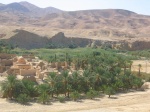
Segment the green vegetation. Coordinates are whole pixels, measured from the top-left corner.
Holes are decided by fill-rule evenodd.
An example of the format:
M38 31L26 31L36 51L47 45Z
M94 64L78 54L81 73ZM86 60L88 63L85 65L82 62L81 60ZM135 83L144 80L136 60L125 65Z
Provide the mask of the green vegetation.
M70 97L75 101L78 99L79 99L80 95L79 92L75 91L71 93Z
M19 103L23 104L27 104L29 101L29 96L26 94L20 94L16 99Z
M38 88L39 96L38 101L43 103L44 104L48 103L49 102L49 98L50 98L48 93L49 91L49 85L45 84L42 84L38 86Z
M144 57L145 59L149 59L150 55L150 50L145 50L141 51L128 51L127 53L133 56L140 57Z
M89 98L92 99L99 96L99 92L95 91L96 90L92 90L88 91L86 95L88 99Z
M65 97L63 96L59 96L58 98L59 102L64 103L65 101Z
M115 93L115 92L114 88L110 87L106 87L105 89L105 93L110 96L108 97L110 98L111 95L114 95Z
M10 53L12 49L15 49L13 48L18 47L11 44L9 44L2 40L0 40L0 53L4 53L2 52L6 53Z
M11 52L20 55L30 53L34 54L44 60L51 62L66 62L71 65L76 69L69 75L69 70L62 70L60 74L50 73L44 81L44 84L39 85L29 81L19 81L12 75L8 76L7 80L1 84L4 97L14 99L21 103L25 104L27 102L32 99L37 99L37 101L46 104L52 100L50 99L56 99L63 103L67 99L71 99L75 101L81 98L79 97L82 96L91 99L98 97L103 93L109 96L109 97L114 94L119 92L126 91L130 89L134 89L136 90L140 88L143 83L142 80L144 77L143 73L140 72L140 65L139 68L139 73L131 72L132 59L136 59L131 55L126 55L116 50L107 49L107 50L102 49L98 48L94 49L90 48L86 48L68 49L38 49L28 51L26 50L17 49L11 50ZM28 101L28 96L30 98ZM27 97L27 99L24 98Z
M104 54L110 54L111 56L111 53L113 57L117 54L123 56L121 55L125 55L120 53L124 52L123 53L125 52L123 51L108 49L107 50L99 48L94 49L92 48L81 48L71 49L67 48L55 49L43 49L45 48L37 49L28 50L22 49L17 48L12 50L11 49L11 53L19 55L28 54L32 54L30 53L34 54L39 57L39 58L49 62L64 61L66 60L66 53L67 55L67 61L79 61L77 60L83 58L87 56L89 57L90 56L102 56ZM130 55L126 56L128 55L124 56L131 60L132 59L136 59L135 56ZM119 53L121 54L118 54Z

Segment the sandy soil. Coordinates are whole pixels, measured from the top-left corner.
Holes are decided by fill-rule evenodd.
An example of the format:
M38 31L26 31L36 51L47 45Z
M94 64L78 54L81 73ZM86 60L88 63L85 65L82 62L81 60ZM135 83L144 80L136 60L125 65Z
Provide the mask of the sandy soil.
M132 66L132 71L138 71L139 70L139 66L137 65L141 64L141 72L150 73L150 61L146 60L134 60Z

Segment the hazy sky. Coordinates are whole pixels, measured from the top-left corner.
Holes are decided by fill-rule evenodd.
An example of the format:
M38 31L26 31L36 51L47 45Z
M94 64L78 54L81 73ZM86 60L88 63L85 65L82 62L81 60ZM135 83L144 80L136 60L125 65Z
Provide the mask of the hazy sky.
M26 1L36 5L43 8L50 6L63 10L69 11L78 10L95 9L124 9L136 12L137 13L143 14L150 15L150 0L0 0L0 3L8 4L9 3L15 2Z

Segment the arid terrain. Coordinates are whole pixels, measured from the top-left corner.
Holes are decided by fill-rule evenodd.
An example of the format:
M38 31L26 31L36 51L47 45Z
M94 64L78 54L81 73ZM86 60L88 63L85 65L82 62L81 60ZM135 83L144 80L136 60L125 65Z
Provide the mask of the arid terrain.
M54 36L56 34L60 32L64 33L66 37L83 38L116 42L116 41L120 43L124 42L124 41L132 45L133 45L133 50L142 49L146 49L150 48L149 43L150 39L149 38L150 34L149 30L150 26L150 16L143 15L132 12L127 10L119 9L112 9L98 10L100 9L93 10L71 11L64 11L51 7L44 8L40 8L34 5L27 2L21 2L17 3L5 4L0 5L0 38L2 39L6 39L11 38L17 35L16 29L18 30L22 30L27 31L36 35L38 35L34 38L43 37L50 38ZM23 34L22 36L17 36L20 38L25 38ZM41 47L40 44L37 48ZM29 41L30 43L30 39L26 39ZM125 47L126 50L129 47ZM45 43L40 42L44 45ZM26 35L28 36L28 32ZM24 45L27 46L29 45Z
M138 71L139 69L139 63L141 66L141 72L148 73L150 73L150 61L148 60L134 60L133 63L132 67L132 71Z

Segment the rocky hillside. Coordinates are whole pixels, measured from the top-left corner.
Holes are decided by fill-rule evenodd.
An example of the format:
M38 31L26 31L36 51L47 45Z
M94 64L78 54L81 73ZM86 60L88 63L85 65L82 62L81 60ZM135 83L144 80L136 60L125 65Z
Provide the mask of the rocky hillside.
M0 38L3 39L9 38L13 38L17 36L17 38L22 38L22 34L24 37L24 32L21 31L26 31L30 34L33 34L34 36L25 37L28 39L31 37L31 41L33 37L37 37L37 42L35 42L33 46L35 46L38 48L44 46L45 42L45 39L42 38L44 44L39 44L39 47L37 44L38 40L42 37L52 38L47 40L51 40L50 42L60 43L56 41L63 39L57 37L57 39L53 37L55 35L60 32L62 32L68 37L75 37L73 38L68 40L68 39L63 41L64 44L65 42L67 47L68 46L68 42L78 43L78 39L76 40L75 38L86 38L86 40L91 40L110 41L114 42L118 41L126 41L130 43L141 41L145 42L146 41L150 41L150 31L149 33L150 25L150 16L142 15L127 10L119 9L92 10L74 11L64 11L51 7L44 8L40 8L34 5L27 2L21 2L17 3L5 4L0 4ZM22 47L29 48L30 48L28 43L27 44ZM17 29L19 29L19 33L13 32L13 31ZM18 40L9 39L13 43ZM18 45L22 42L16 42ZM81 41L81 42L88 43L88 42ZM31 44L32 44L32 40L31 43L29 42Z
M61 47L59 48L65 47L69 48L68 47L72 48L77 47L95 47L112 48L116 49L133 50L140 50L149 49L150 47L150 41L136 41L132 42L124 41L113 41L99 40L83 38L76 37L67 37L63 34L65 33L60 32L52 37L52 38L43 37L33 33L23 30L17 30L13 32L15 32L15 35L8 39L2 39L5 41L9 44L16 46L20 48L30 49L43 48L56 48Z
M20 3L14 2L16 3L5 4L7 5L1 4L0 5L0 12L3 13L5 12L10 13L17 14L14 12L22 13L32 17L39 17L43 16L47 14L53 13L57 13L62 12L61 10L51 7L44 8L40 8L34 5L27 2L18 2Z
M58 13L62 12L62 11L56 8L52 7L40 8L34 5L27 2L20 2L19 4L27 8L30 12L31 13L30 16L35 17L39 17L44 16L51 13Z
M15 35L5 41L7 41L9 43L19 47L20 48L31 49L36 48L40 48L45 47L46 43L47 45L49 41L46 37L42 37L38 35L32 33L22 30L17 30Z
M42 37L36 34L23 30L17 30L13 32L17 33L16 34L10 38L9 39L5 39L6 42L10 44L14 45L20 48L31 49L38 48L42 48L52 44L58 47L60 46L65 47L69 47L71 45L75 45L77 47L86 47L86 46L91 44L92 42L92 40L91 39L77 38L66 37L64 34L65 33L60 32L52 37L53 38Z
M130 11L119 9L115 9L95 10L73 11L69 12L64 11L51 7L44 8L40 8L34 5L27 2L21 2L19 3L13 3L6 5L0 5L0 17L1 15L0 22L1 24L10 25L14 25L14 21L18 26L24 25L25 26L30 26L35 27L33 26L40 27L44 27L62 29L76 29L74 30L83 29L103 29L102 35L104 33L111 35L111 31L115 30L119 32L130 34L134 34L139 35L139 34L147 32L147 30L150 26L150 17L148 16L140 15L136 13ZM101 32L93 32L92 36L100 34L102 33ZM145 32L140 30L144 28ZM119 33L115 35L123 35ZM4 20L5 18L5 22L3 22Z

